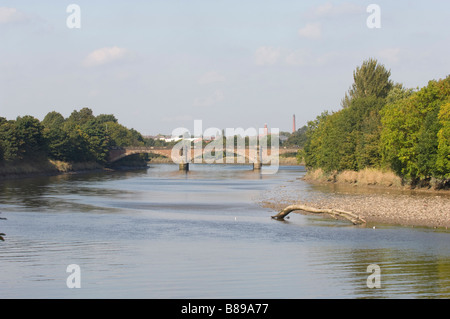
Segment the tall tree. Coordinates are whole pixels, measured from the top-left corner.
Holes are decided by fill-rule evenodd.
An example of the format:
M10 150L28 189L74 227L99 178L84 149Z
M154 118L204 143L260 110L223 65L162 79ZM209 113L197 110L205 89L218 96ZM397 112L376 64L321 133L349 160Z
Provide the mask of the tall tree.
M18 156L17 160L28 159L36 159L46 155L47 145L45 139L43 135L43 127L39 120L31 116L26 115L28 116L18 117L15 124L16 128L16 132L19 144Z
M394 83L390 80L391 72L382 65L378 64L377 60L373 59L365 60L362 65L357 67L353 74L354 82L347 93L345 95L341 102L343 108L349 107L352 100L356 98L360 98L374 96L378 98L386 98Z
M439 113L439 120L442 126L437 135L438 139L438 151L436 163L436 172L438 176L449 179L450 177L450 101L441 106L441 109Z
M382 112L382 121L383 127L381 135L381 146L384 164L394 169L398 174L414 180L445 176L449 174L447 167L448 156L445 152L447 143L445 139L448 122L446 115L446 106L450 99L450 76L443 80L435 81L429 81L428 85L424 87L409 97L385 106Z

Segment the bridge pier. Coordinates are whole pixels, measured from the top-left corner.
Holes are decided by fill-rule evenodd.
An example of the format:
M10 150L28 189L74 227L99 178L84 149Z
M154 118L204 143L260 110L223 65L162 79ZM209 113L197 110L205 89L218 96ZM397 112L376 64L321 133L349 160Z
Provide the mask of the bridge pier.
M253 164L253 170L261 170L262 168L262 163L260 149L260 148L258 144L257 149L256 159L255 162Z
M256 162L254 163L253 164L253 170L261 170L262 168L262 163L260 162Z
M179 170L182 171L189 171L189 163L180 163L179 166Z

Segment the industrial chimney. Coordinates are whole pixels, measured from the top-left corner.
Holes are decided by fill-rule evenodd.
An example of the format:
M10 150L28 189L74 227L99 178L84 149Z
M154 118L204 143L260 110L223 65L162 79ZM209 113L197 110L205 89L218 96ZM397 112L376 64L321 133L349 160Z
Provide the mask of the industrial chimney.
M292 133L295 133L296 131L296 126L295 117L295 113L293 116L293 129Z

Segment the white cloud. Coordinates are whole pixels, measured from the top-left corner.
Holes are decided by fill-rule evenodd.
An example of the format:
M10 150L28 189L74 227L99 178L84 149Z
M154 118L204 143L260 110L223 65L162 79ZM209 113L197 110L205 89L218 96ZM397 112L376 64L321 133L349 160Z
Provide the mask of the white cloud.
M330 2L328 2L315 8L313 10L315 14L315 15L320 16L328 15L333 9L333 4Z
M223 82L226 80L224 76L214 71L210 72L208 72L202 75L198 81L199 84L207 84L219 82Z
M255 53L255 63L258 65L269 65L273 64L277 62L281 54L281 50L278 48L264 46L259 48L258 48Z
M223 100L224 96L223 92L221 90L217 90L211 95L206 97L200 98L196 98L194 101L193 105L199 107L209 107L214 105L219 102Z
M319 23L312 23L308 24L304 27L300 29L299 28L298 34L302 37L314 39L316 39L320 38L322 33L321 30L321 24Z
M16 8L0 7L0 24L6 24L11 23L22 22L26 20L26 16L22 13L17 10Z
M90 53L83 61L83 65L88 67L101 65L109 63L125 58L130 52L126 49L115 46L113 47L107 47L96 50Z

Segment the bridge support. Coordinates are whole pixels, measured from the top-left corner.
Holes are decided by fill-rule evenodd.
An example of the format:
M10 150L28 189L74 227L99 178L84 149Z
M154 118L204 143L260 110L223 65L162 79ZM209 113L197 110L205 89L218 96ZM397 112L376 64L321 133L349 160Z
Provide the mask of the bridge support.
M179 166L179 170L182 171L189 171L189 163L180 163Z
M253 170L261 170L262 168L262 163L260 162L256 162L254 163L253 164Z
M262 165L261 154L259 144L257 147L256 161L253 164L253 170L260 170L262 169Z

